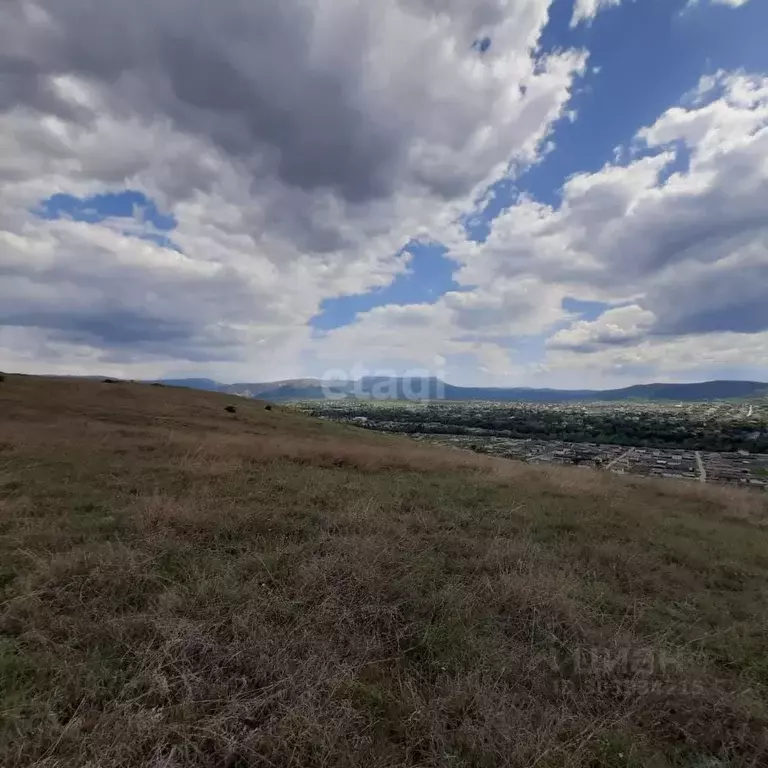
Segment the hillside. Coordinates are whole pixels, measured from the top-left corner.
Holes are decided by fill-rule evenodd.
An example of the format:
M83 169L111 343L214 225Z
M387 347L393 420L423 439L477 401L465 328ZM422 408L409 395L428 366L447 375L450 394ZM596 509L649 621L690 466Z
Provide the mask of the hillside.
M357 381L342 381L326 382L316 379L299 379L274 382L223 384L207 379L184 379L163 381L167 384L260 398L275 401L321 399L329 394L339 397L370 397L381 400L440 399L452 401L481 400L487 401L554 402L645 400L703 401L753 397L768 397L768 383L727 380L680 384L670 383L656 383L609 390L565 390L516 387L509 388L465 387L452 385L435 378L422 379L377 377L367 377Z
M0 744L4 766L362 766L369 767L484 766L698 768L765 765L768 760L768 611L768 500L765 495L676 482L632 480L587 470L542 468L438 448L312 419L262 402L203 391L137 384L8 376L0 385Z

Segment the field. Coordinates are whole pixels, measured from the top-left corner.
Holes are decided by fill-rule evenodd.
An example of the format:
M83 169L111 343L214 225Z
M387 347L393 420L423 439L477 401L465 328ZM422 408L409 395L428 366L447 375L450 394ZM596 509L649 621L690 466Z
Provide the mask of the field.
M575 468L531 466L325 422L253 400L165 387L8 376L0 386L0 750L3 766L367 766L669 767L763 766L768 762L768 494L683 482L622 477Z

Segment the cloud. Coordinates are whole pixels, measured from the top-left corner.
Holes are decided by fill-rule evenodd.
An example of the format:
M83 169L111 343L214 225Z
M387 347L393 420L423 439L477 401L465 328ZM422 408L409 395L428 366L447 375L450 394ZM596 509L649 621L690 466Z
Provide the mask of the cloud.
M608 8L618 6L622 0L575 0L574 9L571 21L571 26L574 27L583 22L591 23L592 19L600 12Z
M561 204L553 208L523 196L497 219L485 244L463 243L449 254L462 265L457 279L480 286L529 280L533 276L551 286L560 286L564 294L608 303L614 306L594 321L576 321L556 329L548 344L548 361L567 359L571 365L595 366L618 360L658 364L667 353L679 364L685 358L699 366L707 356L680 358L678 350L715 345L718 360L734 359L722 345L722 339L744 339L730 346L745 355L753 336L762 339L768 331L768 225L765 202L768 197L768 78L723 73L703 81L689 105L671 108L636 135L631 159L626 165L610 164L593 173L575 175L564 184Z
M561 349L549 356L545 368L548 376L570 376L576 386L621 386L633 381L697 381L734 376L747 379L765 380L765 372L768 367L768 331L750 335L726 332L684 336L667 338L648 336L637 339L637 343L616 346L604 345L592 348L587 356L582 349Z
M311 341L309 322L323 300L387 285L408 266L398 254L412 237L433 237L449 244L463 238L458 221L493 182L536 161L553 125L566 110L574 78L584 71L585 52L565 50L545 57L536 47L548 16L549 0L458 2L407 0L384 4L304 0L205 3L201 0L105 0L95 5L81 0L7 0L0 9L0 196L0 322L5 328L5 368L30 359L21 350L30 344L54 363L70 347L88 370L151 371L164 364L182 368L213 361L220 376L296 375ZM169 235L181 253L135 238L154 234L146 220L92 223L41 219L35 213L41 202L58 193L85 200L99 194L135 190L177 223ZM472 43L488 38L493 44L480 56Z
M373 365L382 360L397 360L399 364L410 367L427 364L436 356L470 355L482 357L489 371L497 375L510 372L515 351L515 341L520 337L542 332L567 315L561 307L562 290L559 286L547 285L533 276L506 284L502 283L472 290L448 292L435 303L404 306L390 305L378 307L359 315L355 322L327 333L315 343L315 350L322 359L335 361L351 367L355 361ZM486 362L490 360L496 361L491 368Z
M590 24L595 17L601 12L610 8L619 6L623 0L575 0L571 23L571 27L575 27L582 23ZM723 5L735 8L745 5L750 0L708 0L715 5ZM703 0L689 0L688 7L692 7L700 4Z
M5 0L0 12L0 368L142 376L202 371L227 379L253 380L303 375L312 366L398 361L410 366L455 358L490 377L524 378L601 365L621 373L726 363L763 346L768 327L768 219L768 79L724 72L702 80L697 90L641 131L619 161L566 180L560 204L551 207L523 194L496 220L485 243L470 242L459 222L478 213L494 182L512 177L547 154L554 124L569 113L573 83L586 68L586 52L566 49L546 56L538 47L550 1L397 0L391 3L301 0L205 3L201 0L102 0ZM427 304L381 307L361 314L347 326L321 334L309 325L324 301L388 286L409 268L402 248L413 238L446 244L457 288ZM127 217L41 216L44 201L59 193L84 210L95 196L128 190L173 226L160 232L144 209ZM562 308L569 295L608 306L602 317L585 321ZM580 21L617 2L594 0L575 5ZM550 373L531 360L527 348L542 350Z
M580 321L554 334L547 342L548 349L580 352L594 352L605 348L630 346L643 340L655 319L654 314L635 305L628 305L607 310L595 321Z
M724 5L736 8L745 5L750 0L710 0L714 4Z
M11 8L38 8L35 16L19 11L5 19L11 87L5 104L49 105L65 115L72 113L72 104L51 81L52 76L68 75L102 89L106 107L119 114L162 115L179 133L203 138L244 165L254 179L274 177L289 187L307 191L329 189L354 204L380 198L411 183L417 190L449 197L464 194L514 154L533 155L542 129L534 98L523 99L517 86L531 81L546 112L553 94L540 92L531 53L547 15L547 1L530 0L511 10L500 0L483 0L475 10L455 3L438 13L430 3L354 4L343 2L221 2L214 8L201 0L137 0L131 3L108 0L93 6L80 0L41 0L36 4L11 4ZM472 42L491 25L500 49L491 67L471 51Z

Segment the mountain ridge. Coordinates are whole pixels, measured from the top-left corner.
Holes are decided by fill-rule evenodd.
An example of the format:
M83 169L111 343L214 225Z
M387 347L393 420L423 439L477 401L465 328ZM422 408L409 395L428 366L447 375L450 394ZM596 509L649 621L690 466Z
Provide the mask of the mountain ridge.
M569 390L522 387L465 387L449 384L437 378L379 377L365 377L358 380L329 381L309 378L247 383L223 384L210 379L170 379L157 381L165 385L205 390L275 401L306 400L325 398L352 398L386 400L446 400L467 401L471 400L537 402L619 401L637 399L660 401L703 401L753 397L768 397L768 383L736 380L718 380L690 383L667 383L657 382L604 390L585 389Z

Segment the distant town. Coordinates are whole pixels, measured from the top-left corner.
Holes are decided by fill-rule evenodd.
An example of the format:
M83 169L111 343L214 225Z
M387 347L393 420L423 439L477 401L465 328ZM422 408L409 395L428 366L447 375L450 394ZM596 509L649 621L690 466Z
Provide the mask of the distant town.
M527 403L469 402L399 402L356 399L301 401L293 405L300 410L325 419L349 423L365 429L408 435L414 439L531 463L575 465L618 473L679 479L768 489L768 400L756 397L753 401L676 403L664 402Z

